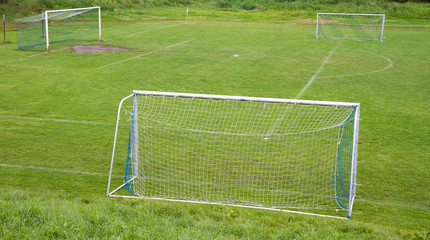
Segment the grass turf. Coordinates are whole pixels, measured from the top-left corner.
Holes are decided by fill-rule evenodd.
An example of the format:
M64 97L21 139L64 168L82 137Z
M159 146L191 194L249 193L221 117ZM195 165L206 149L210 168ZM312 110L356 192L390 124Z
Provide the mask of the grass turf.
M428 157L429 145L429 83L430 71L428 67L430 49L427 43L430 31L386 30L384 42L367 42L314 39L314 27L307 24L233 23L182 24L174 23L112 23L103 25L104 44L126 47L133 51L112 53L72 54L67 48L55 48L48 54L16 50L16 44L0 45L0 131L2 139L0 143L0 179L1 238L113 238L249 238L253 239L282 238L428 238L430 221ZM238 208L138 200L112 199L104 197L112 144L117 106L120 99L130 94L132 89L268 97L294 98L318 70L326 56L339 44L314 81L299 98L303 99L360 102L362 106L359 147L357 196L351 221L346 221Z

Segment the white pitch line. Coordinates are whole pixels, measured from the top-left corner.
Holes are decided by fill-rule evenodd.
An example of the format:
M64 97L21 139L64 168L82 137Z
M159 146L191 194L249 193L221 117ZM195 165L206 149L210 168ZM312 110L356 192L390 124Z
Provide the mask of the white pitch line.
M74 170L56 169L43 167L29 166L14 165L8 164L1 164L0 162L0 166L5 167L21 168L28 169L35 169L45 171L62 172L73 173L91 175L104 176L108 176L108 174L104 174L100 173L92 172L78 171Z
M306 90L313 82L317 77L319 73L323 70L325 65L335 51L340 45L343 41L339 41L339 42L329 53L324 60L322 64L318 70L311 78L303 88L300 92L295 98L296 99L298 99Z
M0 118L4 118L21 119L28 120L43 121L62 122L72 123L89 124L109 125L116 125L113 123L93 122L89 121L68 120L60 119L39 118L30 117L26 117L10 116L0 115Z
M0 63L5 63L17 61L28 58L34 57L45 53L43 52L41 53L39 53L24 57L16 59L9 60L5 61L1 61Z
M108 39L111 40L121 38L126 38L132 36L138 35L140 34L149 32L163 29L172 27L180 25L184 24L183 23L179 23L181 24L170 25L158 28L147 30L143 31L130 34L117 37L112 38Z
M313 82L317 77L318 75L323 69L325 65L331 56L340 45L342 42L341 40L329 53L324 60L322 64L318 70L311 78L300 92L295 98L295 99L299 99L299 98L304 92ZM286 109L285 109L283 114L278 117L275 122L269 129L267 133L265 138L268 138L273 132L278 125L282 122L285 117L286 111Z
M372 200L358 199L356 197L355 201L366 202L372 204L383 205L388 206L386 205L396 206L404 208L420 209L421 210L430 211L430 208L425 206L416 206L411 204L411 205L400 204L398 203L388 202L370 201Z
M132 60L139 58L143 56L148 55L161 51L177 46L191 41L194 39L192 39L181 42L163 48L157 49L153 51L141 54L133 57L116 62L115 62L105 65L96 68L96 69L100 69L114 65L118 64Z
M40 66L35 66L23 65L9 64L5 64L2 66L9 67L23 68L38 69L47 69L46 67ZM52 69L58 69L56 68L49 68Z
M393 61L387 57L373 53L365 51L360 51L363 52L368 53L373 55L378 56L385 59L388 63L389 64L385 67L384 68L372 71L359 73L352 74L338 75L321 77L317 77L320 79L335 78L348 77L353 76L357 76L371 74L381 72L387 70L393 66Z

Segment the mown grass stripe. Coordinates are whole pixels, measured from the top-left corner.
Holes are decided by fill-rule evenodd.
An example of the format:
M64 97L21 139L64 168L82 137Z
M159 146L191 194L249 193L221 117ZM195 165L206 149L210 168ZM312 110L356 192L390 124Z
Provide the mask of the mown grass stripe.
M191 40L188 40L171 45L168 46L163 48L157 49L153 51L146 53L141 54L133 57L116 62L115 62L105 65L100 66L95 69L100 69L114 65L118 64L132 60L148 55L165 50L173 47L187 43L193 40L194 39L189 39Z
M45 171L58 172L63 172L81 174L92 175L103 176L107 176L109 175L95 172L89 172L73 170L60 169L48 168L44 167L28 166L17 165L7 164L0 163L0 166L3 167L23 168L26 169L33 169Z
M6 118L19 119L26 120L41 121L45 121L60 122L73 123L90 124L109 125L115 125L115 123L105 123L101 122L83 121L75 120L61 119L43 118L25 117L14 116L0 115L0 118Z

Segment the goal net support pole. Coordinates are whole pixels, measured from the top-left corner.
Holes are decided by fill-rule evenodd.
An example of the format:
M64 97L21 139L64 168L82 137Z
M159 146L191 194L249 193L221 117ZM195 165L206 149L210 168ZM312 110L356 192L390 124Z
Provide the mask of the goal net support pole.
M107 196L116 197L141 198L182 202L224 205L263 209L339 218L346 217L298 211L301 209L329 211L342 210L347 212L347 218L351 217L356 188L358 134L359 126L360 104L356 103L298 100L199 94L144 91L134 91L132 94L121 100L118 110L107 191ZM117 150L119 126L123 128L130 125L125 175L118 187L111 191L112 180L118 183L118 167L125 164L114 162L118 152L124 156L124 151ZM129 124L124 124L120 117L129 112ZM125 101L133 97L132 106L126 106Z
M6 43L6 23L5 14L2 15L3 19L3 26L4 40L3 42Z
M2 41L4 44L9 43L11 42L7 41L6 32L7 29L10 28L9 24L6 22L10 22L10 23L14 20L10 18L9 14L4 14L3 12L2 17L2 27L3 37L3 41Z

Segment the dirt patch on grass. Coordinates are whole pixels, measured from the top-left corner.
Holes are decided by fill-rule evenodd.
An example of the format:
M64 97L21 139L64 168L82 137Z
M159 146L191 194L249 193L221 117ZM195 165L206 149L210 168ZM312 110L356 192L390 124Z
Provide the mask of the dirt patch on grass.
M129 49L111 46L105 45L77 45L72 47L74 53L84 53L103 52L112 52L125 51L129 51Z

